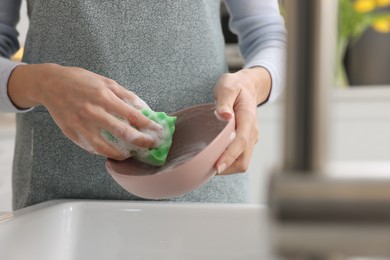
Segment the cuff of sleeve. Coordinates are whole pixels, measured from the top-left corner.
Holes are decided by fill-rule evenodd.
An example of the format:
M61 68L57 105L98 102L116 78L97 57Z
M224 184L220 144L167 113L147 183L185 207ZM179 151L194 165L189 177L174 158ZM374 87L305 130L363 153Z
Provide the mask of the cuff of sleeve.
M30 111L34 108L25 109L21 109L15 106L10 99L8 95L8 84L9 78L12 72L17 66L22 65L25 63L16 62L4 58L0 58L0 111L3 112L8 112L21 113Z
M244 68L261 67L265 68L270 74L271 78L271 92L267 101L263 103L273 103L282 93L284 89L284 70L285 70L283 65L281 64L275 64L272 62L268 62L265 60L263 61L257 60L253 61L252 61L245 64Z
M272 67L268 64L260 62L259 62L255 64L247 64L245 67L245 68L262 67L266 69L270 74L271 78L271 91L268 98L263 104L266 103L271 103L275 101L280 95L282 91L279 86L278 88L277 86L281 84L278 82L278 79L275 72Z

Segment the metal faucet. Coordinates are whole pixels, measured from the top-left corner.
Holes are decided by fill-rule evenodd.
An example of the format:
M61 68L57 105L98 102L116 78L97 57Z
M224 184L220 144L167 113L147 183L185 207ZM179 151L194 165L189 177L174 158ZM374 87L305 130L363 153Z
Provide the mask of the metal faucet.
M288 38L287 76L284 129L284 160L283 169L273 174L270 185L269 198L274 226L273 245L279 255L288 259L347 259L352 256L390 256L390 179L379 180L375 179L350 179L336 178L337 174L327 175L328 151L328 118L329 94L334 84L334 61L336 50L338 0L285 0Z

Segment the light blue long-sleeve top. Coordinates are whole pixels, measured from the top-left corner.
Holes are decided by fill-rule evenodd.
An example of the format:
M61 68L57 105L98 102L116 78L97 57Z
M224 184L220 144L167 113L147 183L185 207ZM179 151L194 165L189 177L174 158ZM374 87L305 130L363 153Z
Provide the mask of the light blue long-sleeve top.
M280 15L277 0L225 0L228 9L231 16L230 25L231 30L238 35L241 53L245 61L245 67L248 68L258 66L264 67L269 71L272 81L272 90L268 102L276 100L283 90L284 84L284 76L285 52L286 40L284 22ZM25 112L30 110L20 110L12 103L7 93L7 85L10 75L15 67L22 63L9 60L10 56L16 52L19 48L18 37L16 26L19 19L19 11L22 0L0 0L0 112Z

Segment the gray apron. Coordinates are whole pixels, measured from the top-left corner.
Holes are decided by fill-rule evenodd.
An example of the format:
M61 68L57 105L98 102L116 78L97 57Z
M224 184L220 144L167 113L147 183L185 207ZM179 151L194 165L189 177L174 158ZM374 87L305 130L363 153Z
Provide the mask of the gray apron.
M156 111L172 112L192 105L213 101L213 88L218 77L227 70L224 55L224 42L220 26L219 14L220 0L126 0L28 0L28 7L30 22L25 48L24 63L55 63L67 66L77 66L113 79L121 85L137 94ZM31 112L17 115L17 128L13 175L13 207L17 209L52 199L90 199L141 200L120 187L108 174L104 165L105 158L87 153L65 137L44 107L37 107ZM211 181L194 191L171 201L206 202L246 202L248 178L241 174L227 177L214 177Z

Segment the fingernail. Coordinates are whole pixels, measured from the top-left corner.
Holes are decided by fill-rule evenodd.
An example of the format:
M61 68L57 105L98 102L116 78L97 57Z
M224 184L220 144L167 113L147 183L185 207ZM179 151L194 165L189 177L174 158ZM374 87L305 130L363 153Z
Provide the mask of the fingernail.
M220 110L219 113L228 115L232 115L234 113L229 109L224 108Z
M216 110L215 109L214 114L218 120L223 121L227 121L225 119L220 116Z
M224 121L227 121L233 118L234 117L234 113L225 109L220 109L222 110L215 110L214 114L216 115L217 119Z
M226 109L222 109L217 113L224 118L226 119L224 120L228 120L232 118L234 114L232 111Z
M227 167L228 166L224 163L220 164L222 165L217 166L217 174L219 174L223 173L223 172Z

